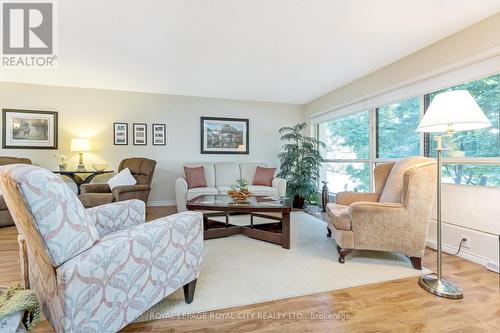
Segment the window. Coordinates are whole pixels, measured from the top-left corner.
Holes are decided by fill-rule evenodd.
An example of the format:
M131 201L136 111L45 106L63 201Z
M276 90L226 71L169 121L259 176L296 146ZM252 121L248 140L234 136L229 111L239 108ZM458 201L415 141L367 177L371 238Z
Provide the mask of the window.
M370 191L370 172L369 163L346 163L337 162L333 163L324 163L321 172L321 179L328 181L329 192L334 193L345 191L353 191L366 192Z
M454 158L475 157L500 157L499 111L500 105L500 87L499 80L500 76L498 74L481 79L472 81L432 93L425 95L426 107L431 103L433 98L438 94L446 91L455 90L469 90L469 91L492 124L492 127L478 130L458 132L454 134L444 142L446 149L444 157ZM431 134L426 140L428 156L436 156L434 136Z
M336 159L368 159L369 155L369 117L368 110L354 114L334 119L330 121L319 124L318 129L319 139L325 143L328 148L322 154L324 158L329 160Z
M500 187L500 165L470 165L445 163L443 166L443 183L483 186L495 186Z
M369 140L370 124L368 111L364 111L341 117L318 124L318 138L326 144L326 149L321 153L325 160L321 172L321 179L328 181L329 192L336 193L342 191L370 191L370 166L368 162L370 149Z
M399 158L416 155L420 155L420 135L416 131L420 118L420 97L415 97L395 103L385 105L376 109L376 130L377 140L376 153L378 158Z

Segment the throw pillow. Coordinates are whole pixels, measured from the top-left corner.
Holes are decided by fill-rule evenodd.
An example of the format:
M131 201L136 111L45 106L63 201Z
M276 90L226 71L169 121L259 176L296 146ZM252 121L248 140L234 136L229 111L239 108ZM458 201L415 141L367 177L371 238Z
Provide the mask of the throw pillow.
M186 178L188 185L188 189L200 187L207 187L207 183L203 166L198 166L200 167L184 167Z
M114 187L119 186L125 186L134 185L138 182L137 181L133 176L128 168L125 168L117 174L108 180L107 183L112 191Z
M272 186L272 182L276 169L277 168L269 168L257 166L255 175L253 181L252 185L271 186Z

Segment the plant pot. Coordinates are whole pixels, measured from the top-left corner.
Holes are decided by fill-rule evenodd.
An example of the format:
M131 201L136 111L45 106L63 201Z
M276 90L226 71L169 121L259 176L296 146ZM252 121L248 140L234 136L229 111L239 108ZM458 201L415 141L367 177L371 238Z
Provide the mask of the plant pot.
M304 207L305 199L302 197L298 195L297 194L294 198L293 203L293 208L303 209Z

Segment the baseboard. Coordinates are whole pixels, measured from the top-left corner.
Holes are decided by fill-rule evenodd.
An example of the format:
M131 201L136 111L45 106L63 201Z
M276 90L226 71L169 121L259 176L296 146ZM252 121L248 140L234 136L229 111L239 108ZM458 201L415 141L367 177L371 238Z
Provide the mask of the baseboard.
M174 200L157 200L155 201L148 201L147 206L153 207L156 206L174 206L176 205L176 201Z

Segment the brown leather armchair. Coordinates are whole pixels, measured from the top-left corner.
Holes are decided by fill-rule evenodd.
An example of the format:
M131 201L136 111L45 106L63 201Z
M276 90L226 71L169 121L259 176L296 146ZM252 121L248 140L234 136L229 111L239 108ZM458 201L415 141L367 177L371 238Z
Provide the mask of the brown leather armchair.
M151 187L151 184L156 164L156 161L145 158L139 158L135 157L125 159L120 162L118 169L119 172L126 168L130 170L132 174L137 181L137 184L128 186L115 186L112 192L107 184L96 183L86 184L81 185L81 193L79 197L85 207L93 207L113 202L122 201L132 199L139 199L146 203L148 199Z
M14 222L8 210L7 206L3 197L0 192L0 227L2 227L14 225ZM14 157L0 156L0 166L12 164L32 164L31 160L27 158L18 158Z

